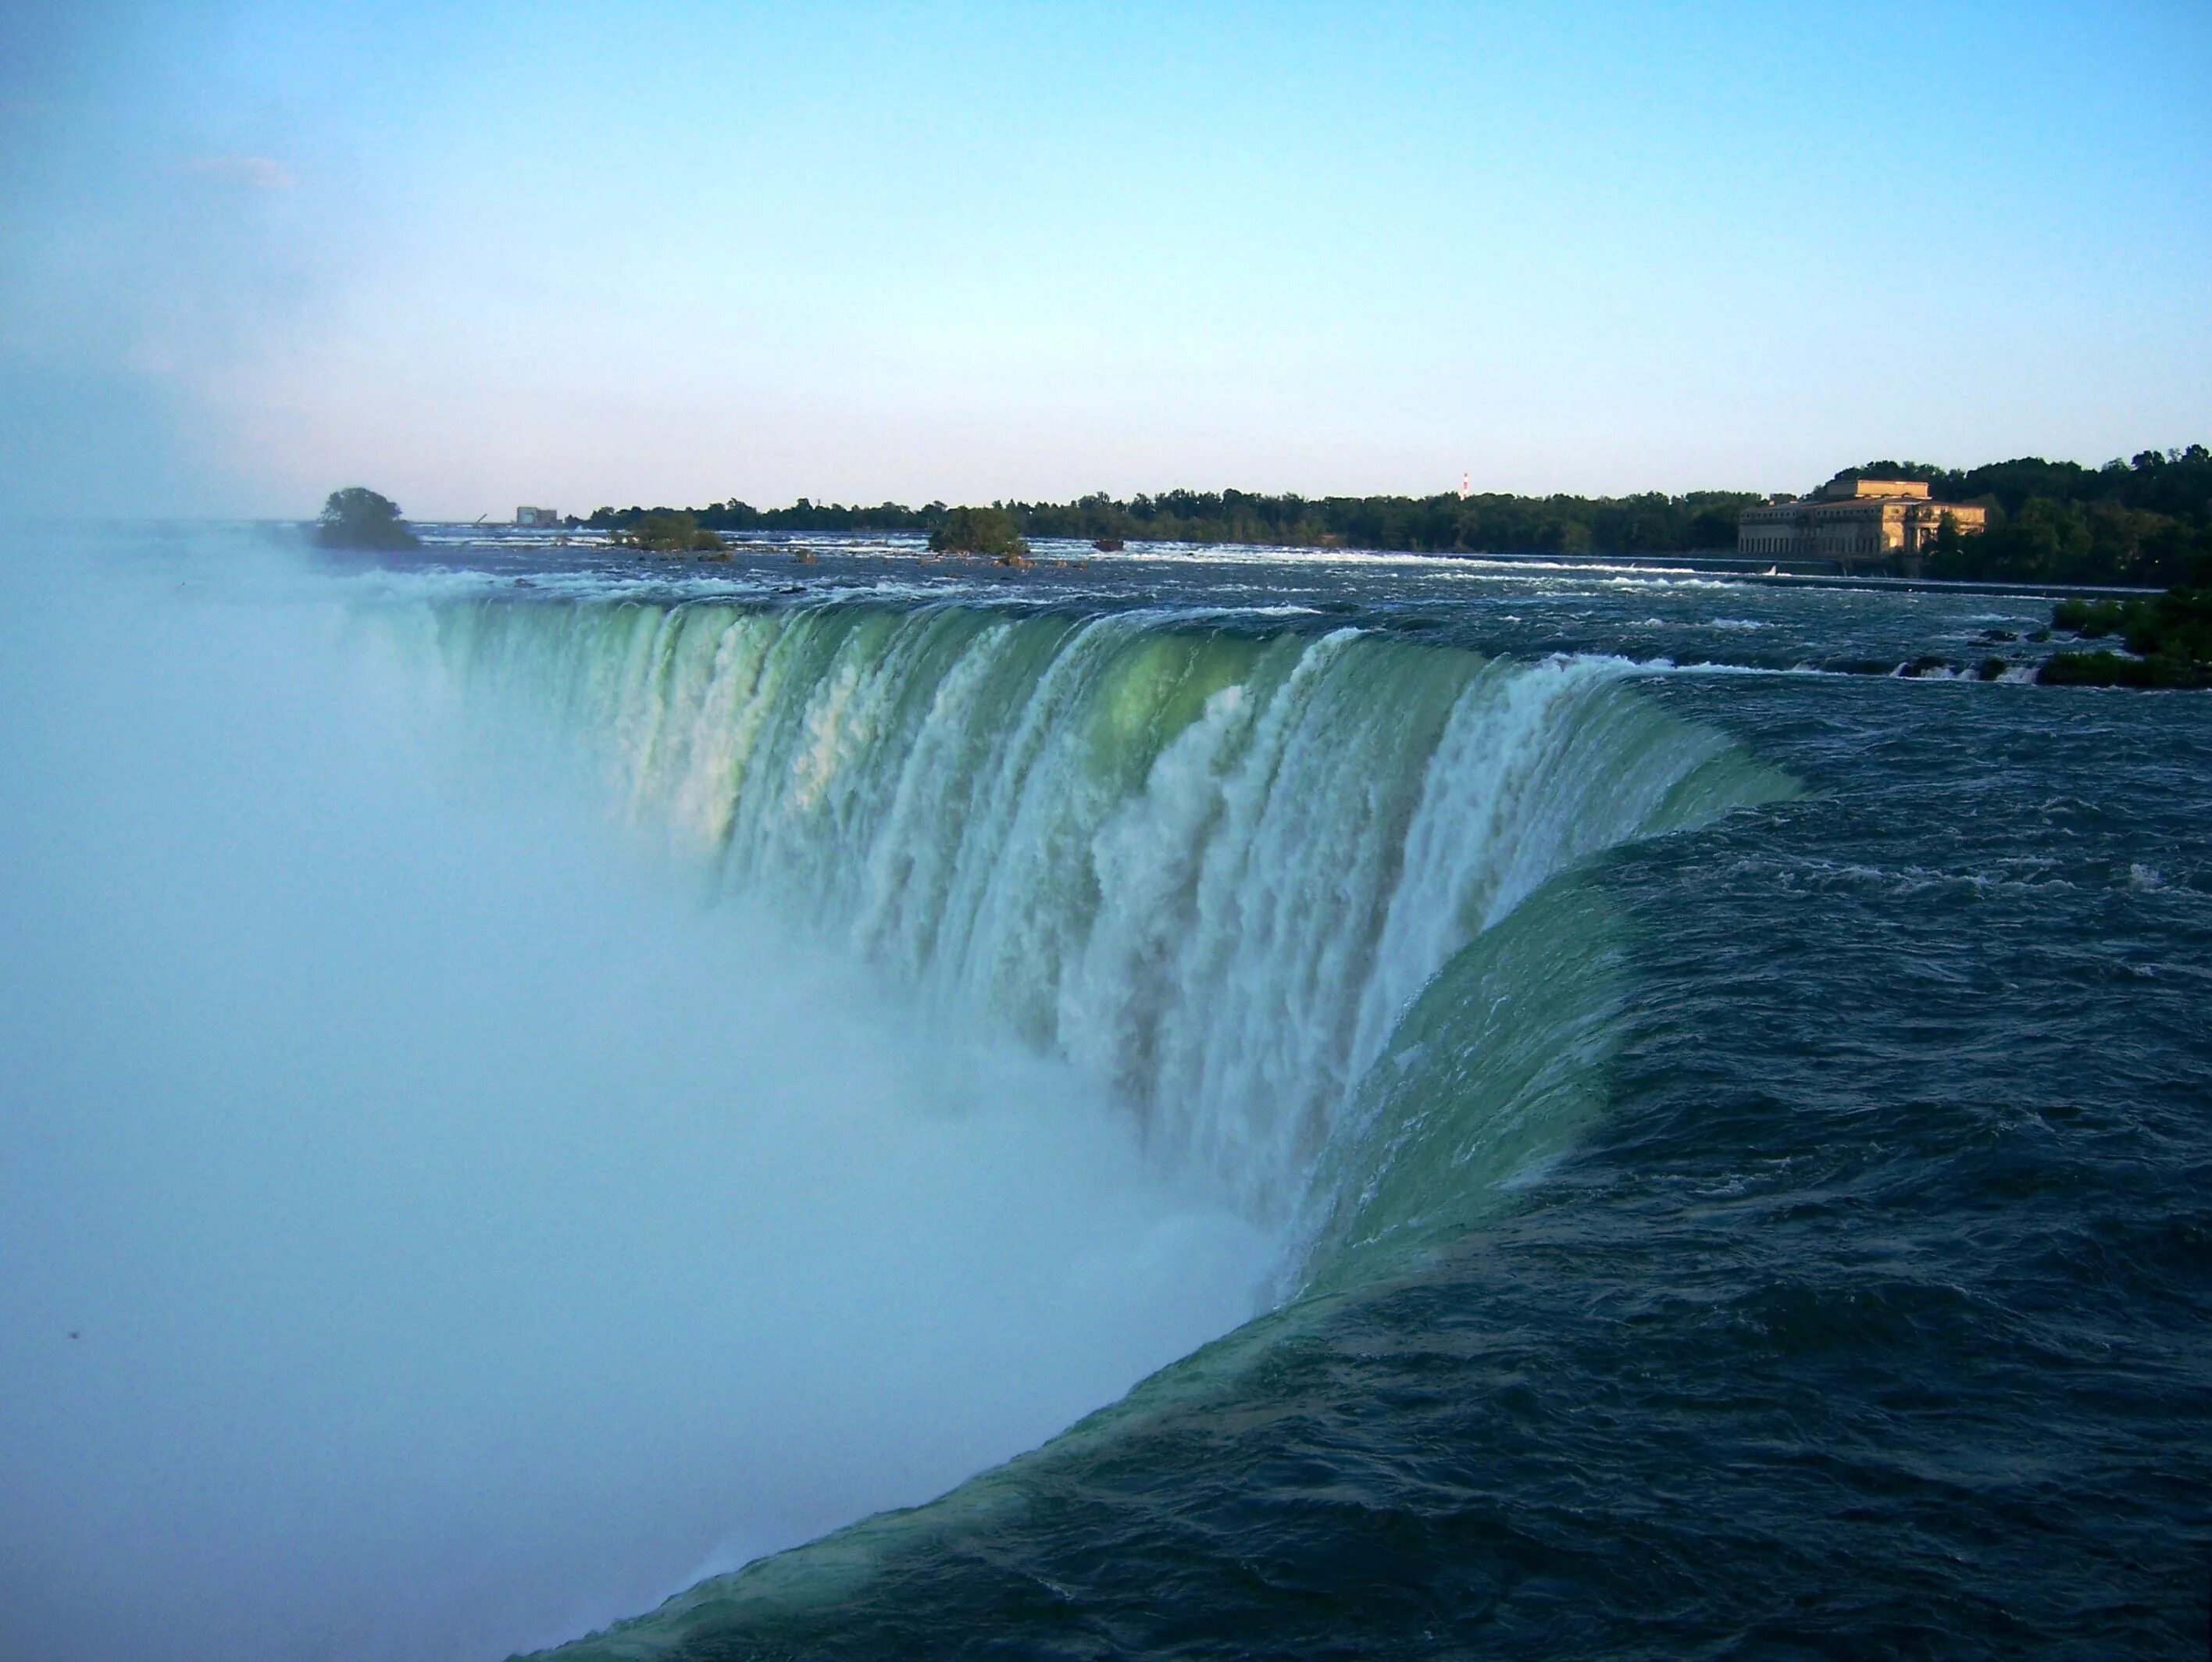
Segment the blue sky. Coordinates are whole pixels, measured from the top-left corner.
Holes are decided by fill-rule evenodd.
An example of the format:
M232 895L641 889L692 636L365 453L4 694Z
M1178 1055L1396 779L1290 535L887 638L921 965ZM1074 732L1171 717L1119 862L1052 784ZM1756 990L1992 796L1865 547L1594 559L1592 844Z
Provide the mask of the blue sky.
M2028 452L2087 459L2212 437L2212 10L2201 4L1816 6L240 5L0 9L0 499L34 509L95 499L127 513L308 513L336 484L368 482L423 516L714 498L954 500L1196 486L1301 490L1573 489L1803 488L1843 464L1893 454L1960 464Z

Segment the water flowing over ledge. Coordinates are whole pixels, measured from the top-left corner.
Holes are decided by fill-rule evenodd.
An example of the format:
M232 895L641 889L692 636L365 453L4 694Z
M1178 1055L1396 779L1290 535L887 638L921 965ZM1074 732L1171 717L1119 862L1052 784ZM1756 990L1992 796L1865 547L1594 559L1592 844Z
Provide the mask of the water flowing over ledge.
M1617 660L1504 661L1344 629L1261 635L1195 627L1170 615L1018 616L969 607L586 604L477 600L433 604L416 641L469 695L557 719L595 751L634 817L716 867L727 885L780 903L935 998L955 1001L1111 1083L1160 1160L1217 1183L1255 1221L1291 1232L1290 1263L1316 1230L1346 1238L1347 1193L1386 1192L1373 1162L1406 1159L1403 1135L1376 1141L1361 1163L1322 1155L1351 1120L1370 1139L1378 1103L1350 1111L1415 998L1477 937L1560 871L1622 841L1680 828L1793 787L1719 734L1673 718L1634 690Z

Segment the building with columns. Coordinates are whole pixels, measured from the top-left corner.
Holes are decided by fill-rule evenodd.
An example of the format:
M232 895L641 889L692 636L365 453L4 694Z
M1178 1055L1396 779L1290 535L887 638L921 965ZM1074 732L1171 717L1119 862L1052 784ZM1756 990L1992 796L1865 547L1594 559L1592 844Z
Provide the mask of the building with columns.
M1960 534L1978 534L1984 528L1985 511L1982 506L1931 500L1927 482L1911 480L1853 477L1839 474L1812 498L1779 498L1741 512L1738 553L1752 558L1831 561L1845 570L1886 567L1916 575L1947 516Z

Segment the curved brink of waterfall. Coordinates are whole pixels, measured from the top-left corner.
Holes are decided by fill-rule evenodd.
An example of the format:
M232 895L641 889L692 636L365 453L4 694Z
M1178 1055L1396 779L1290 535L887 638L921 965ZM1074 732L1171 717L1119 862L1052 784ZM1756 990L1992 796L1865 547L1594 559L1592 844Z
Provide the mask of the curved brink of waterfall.
M1083 616L830 604L769 611L722 604L468 601L429 605L394 627L466 696L545 712L593 747L635 819L711 863L727 886L767 898L854 947L929 998L958 1004L1109 1081L1165 1166L1200 1174L1285 1241L1280 1306L1041 1449L919 1511L874 1519L696 1589L576 1654L653 1656L749 1612L822 1598L918 1531L959 1530L1013 1496L1039 1464L1066 1459L1166 1398L1209 1390L1335 1292L1384 1273L1494 1210L1598 1108L1620 972L1619 929L1598 886L1565 876L1606 849L1792 793L1794 784L1722 735L1663 712L1610 659L1508 662L1358 631L1257 635L1145 612Z

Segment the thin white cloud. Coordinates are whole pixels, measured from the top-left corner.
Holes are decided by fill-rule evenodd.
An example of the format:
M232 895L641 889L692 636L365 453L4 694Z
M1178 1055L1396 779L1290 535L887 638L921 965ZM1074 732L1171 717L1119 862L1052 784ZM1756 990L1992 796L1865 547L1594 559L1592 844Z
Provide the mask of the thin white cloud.
M293 188L298 182L295 175L281 163L269 157L252 155L217 155L194 158L181 164L179 171L191 175L238 183L260 190L283 190Z

